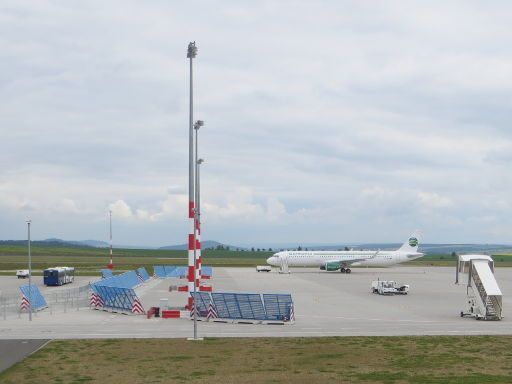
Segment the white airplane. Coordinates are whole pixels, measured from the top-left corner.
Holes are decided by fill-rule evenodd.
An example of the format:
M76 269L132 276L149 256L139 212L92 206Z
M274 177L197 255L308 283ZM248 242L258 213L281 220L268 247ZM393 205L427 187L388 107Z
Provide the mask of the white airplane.
M419 242L417 237L413 235L396 251L311 251L282 251L275 254L267 259L267 263L272 266L279 267L281 272L288 273L288 267L293 267L297 266L306 267L320 267L321 270L332 271L340 270L341 273L351 273L349 266L371 266L378 267L389 266L416 259L422 257L423 253L418 252L418 246Z

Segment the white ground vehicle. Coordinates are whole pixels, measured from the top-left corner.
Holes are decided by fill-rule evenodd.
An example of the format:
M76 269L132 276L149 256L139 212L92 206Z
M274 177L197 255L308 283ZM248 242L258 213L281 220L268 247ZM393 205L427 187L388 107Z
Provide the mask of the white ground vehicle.
M409 293L409 285L403 284L398 284L397 282L393 281L378 280L372 282L371 288L371 292L382 295L405 294Z
M29 277L29 270L17 270L16 275L18 279L22 278L24 279Z
M259 272L271 272L271 266L266 265L264 266L256 266L256 271Z

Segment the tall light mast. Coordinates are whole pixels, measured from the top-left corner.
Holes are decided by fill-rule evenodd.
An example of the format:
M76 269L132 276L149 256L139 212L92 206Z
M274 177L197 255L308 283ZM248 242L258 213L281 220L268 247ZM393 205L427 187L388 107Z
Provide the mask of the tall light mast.
M188 271L187 275L188 279L188 294L189 292L187 308L192 309L193 301L192 293L197 291L198 280L196 277L196 267L195 256L197 247L195 233L196 233L195 206L194 169L195 171L194 156L194 142L193 111L193 60L197 54L197 48L195 42L189 42L187 53L187 58L189 58L190 72L189 117L189 194L188 213L189 223L188 246Z

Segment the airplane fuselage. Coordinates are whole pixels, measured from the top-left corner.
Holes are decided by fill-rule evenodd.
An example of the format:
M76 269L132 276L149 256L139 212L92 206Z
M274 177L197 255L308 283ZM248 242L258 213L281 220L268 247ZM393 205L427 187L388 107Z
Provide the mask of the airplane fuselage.
M353 266L372 266L376 267L383 266L389 266L422 257L423 253L413 252L389 251L283 251L275 254L266 260L268 264L274 266L281 266L284 262L290 267L321 267L325 265L329 262L339 262L349 264Z

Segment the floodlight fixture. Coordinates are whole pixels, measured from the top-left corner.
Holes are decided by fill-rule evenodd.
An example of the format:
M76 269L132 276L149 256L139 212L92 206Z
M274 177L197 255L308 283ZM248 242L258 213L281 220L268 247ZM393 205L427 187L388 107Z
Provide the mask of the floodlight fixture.
M190 42L188 46L187 54L187 58L195 58L197 54L197 48L195 44L195 40L194 42Z

